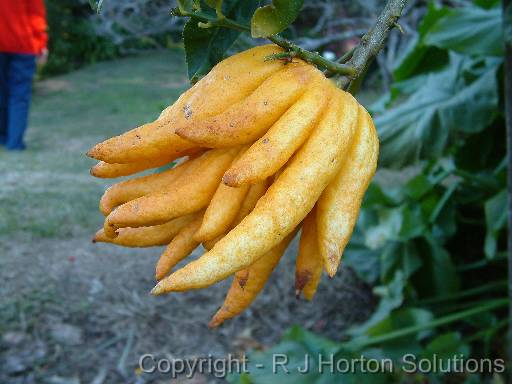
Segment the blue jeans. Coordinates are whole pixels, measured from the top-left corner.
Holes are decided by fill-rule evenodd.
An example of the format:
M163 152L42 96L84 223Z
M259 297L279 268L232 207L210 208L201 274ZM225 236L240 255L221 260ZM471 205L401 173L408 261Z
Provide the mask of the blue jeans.
M23 140L24 133L27 127L29 107L31 98L32 82L36 66L35 55L27 54L0 53L0 144L4 144L8 150L21 150L25 148Z

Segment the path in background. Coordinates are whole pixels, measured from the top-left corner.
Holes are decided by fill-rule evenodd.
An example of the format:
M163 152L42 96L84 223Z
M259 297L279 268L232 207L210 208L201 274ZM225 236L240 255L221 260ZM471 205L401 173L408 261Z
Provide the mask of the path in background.
M109 183L89 176L88 169L95 163L83 155L96 142L153 119L188 86L182 52L150 52L140 56L96 65L68 75L36 83L26 152L10 153L0 150L0 383L47 383L52 384L169 382L169 379L137 375L138 358L145 353L170 354L176 357L220 356L267 346L277 341L284 330L295 323L333 338L338 338L341 329L367 315L373 304L365 290L358 286L350 273L344 272L329 282L324 280L313 303L295 300L293 293L293 250L286 255L263 292L247 312L216 330L209 330L206 324L221 303L230 283L229 279L209 289L155 298L148 293L154 284L154 265L162 249L131 250L101 244L91 245L90 237L103 223L97 208L99 198ZM213 379L198 375L193 382L202 383Z

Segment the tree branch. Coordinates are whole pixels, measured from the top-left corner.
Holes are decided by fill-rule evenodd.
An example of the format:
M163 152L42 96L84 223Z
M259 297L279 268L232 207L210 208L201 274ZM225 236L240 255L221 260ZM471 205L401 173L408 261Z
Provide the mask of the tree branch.
M346 64L354 67L354 74L347 77L338 76L338 79L336 80L337 86L343 89L348 89L355 80L364 74L369 65L383 47L384 42L387 37L390 30L395 27L398 19L401 15L407 0L389 0L385 6L382 12L378 17L375 23L366 34L362 38L352 57Z

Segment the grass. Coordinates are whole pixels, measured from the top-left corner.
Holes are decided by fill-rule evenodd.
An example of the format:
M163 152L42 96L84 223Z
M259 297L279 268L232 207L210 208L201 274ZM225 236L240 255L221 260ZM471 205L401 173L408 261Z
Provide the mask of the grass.
M153 119L188 86L182 51L163 52L147 52L143 55L112 62L101 63L69 74L36 83L32 104L29 129L26 138L28 149L20 153L7 152L0 146L0 171L2 182L0 189L0 237L19 232L29 233L37 237L52 237L61 238L94 232L101 224L102 219L97 208L98 201L104 189L111 181L93 179L88 172L94 162L83 154L97 142Z

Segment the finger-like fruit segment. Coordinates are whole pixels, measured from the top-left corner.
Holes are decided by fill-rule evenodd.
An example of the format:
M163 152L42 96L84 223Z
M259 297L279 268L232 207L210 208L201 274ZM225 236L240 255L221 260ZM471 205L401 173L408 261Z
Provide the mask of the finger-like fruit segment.
M176 135L175 128L192 124L223 112L227 108L248 96L267 78L284 67L283 63L278 60L265 61L266 56L283 51L275 45L266 45L251 49L230 57L215 66L207 75L181 96L171 107L166 109L157 120L107 140L95 146L87 153L90 157L110 163L127 163L153 159L172 154L176 154L196 146L197 145Z
M186 169L192 164L194 160L188 160L172 168L160 173L144 176L124 181L114 184L105 191L100 201L99 207L101 212L105 215L110 214L114 208L127 202L148 194L169 188L172 184L176 182Z
M336 91L324 116L305 143L282 173L258 202L253 211L237 226L215 245L213 249L160 282L153 290L154 294L200 288L208 286L251 264L281 241L294 230L312 208L324 189L337 173L349 149L357 120L358 106L353 97L342 91Z
M161 224L177 217L199 211L207 206L219 184L223 174L241 148L211 150L198 157L180 178L182 182L171 185L169 189L149 194L123 204L110 213L105 222L105 235L116 237L115 231L119 228L148 226Z
M300 62L290 64L283 70L275 74L264 82L247 98L233 105L221 114L176 128L176 133L186 139L207 147L225 147L250 143L262 136L280 117L304 92L313 79L321 78L321 73L313 67Z
M103 229L100 229L93 238L93 242L105 242L127 247L146 247L166 245L176 236L181 229L194 219L194 215L188 215L174 219L167 223L155 226L135 228L124 228L120 229L117 237L113 238L106 236Z
M247 268L236 273L234 279L222 306L213 317L209 324L209 328L217 327L225 321L236 316L246 309L254 300L263 288L271 273L281 258L289 243L293 237L293 234L288 236L280 243L265 254Z
M209 205L205 212L202 223L195 235L195 239L200 242L211 240L216 238L229 230L231 224L237 216L238 213L250 186L245 186L238 188L229 187L222 183L220 183ZM248 147L243 147L235 159L240 157Z
M197 149L190 149L192 150L185 151L176 155L166 156L152 160L146 161L141 161L133 163L124 163L126 164L116 163L112 164L101 161L91 168L90 173L93 176L100 178L116 178L124 176L128 176L137 173L150 169L161 167L170 163L180 157L188 155L197 151Z
M300 146L304 143L322 115L333 91L332 87L326 86L327 79L323 79L314 83L311 89L305 92L295 104L289 108L269 130L266 134L253 144L240 158L236 160L223 177L223 183L232 186L238 186L246 184L253 184L275 174L292 156Z
M177 235L171 241L164 252L159 259L157 263L155 276L157 280L161 280L173 267L192 252L199 244L194 238L194 234L201 224L202 218L202 213L194 215L194 219L181 229Z
M318 202L317 224L320 250L327 273L331 278L335 274L340 262L343 251L349 240L357 219L364 194L376 170L379 148L379 143L377 134L371 118L364 108L360 106L357 131L354 144L339 172L323 193Z
M164 163L163 159L161 162L154 162L150 161L148 162L144 162L121 164L112 164L101 161L99 162L90 169L90 174L95 177L102 178L116 178L133 174L146 170L162 166L173 160L167 161L166 159Z
M266 192L268 188L269 184L268 178L261 181L251 186L250 187L244 200L241 205L240 209L234 221L233 222L234 226L233 227L237 225L253 210L257 203L260 199Z
M172 123L170 118L162 118L133 129L121 135L110 138L98 144L88 151L87 155L95 159L110 163L133 163L143 161L153 162L160 158L167 156L177 158L183 155L185 151L195 148L197 145L189 141L183 139L174 133ZM173 105L177 115L184 102L181 98L186 98L187 94L183 94Z
M323 261L319 251L316 224L316 206L306 217L303 222L299 246L299 252L296 260L295 283L296 297L300 297L301 291L307 300L311 300L316 292L321 276L323 268Z
M240 223L242 219L246 217L254 208L258 201L265 193L268 187L268 180L264 180L252 186L251 185L248 191L235 218L232 223L230 229L234 228L234 227ZM204 248L210 251L216 243L225 236L226 232L210 240L203 241L202 243Z
M230 225L236 217L240 209L242 203L248 190L249 186L243 186L236 188L230 187L220 183L205 213L201 226L194 237L200 242L214 239L228 230Z

